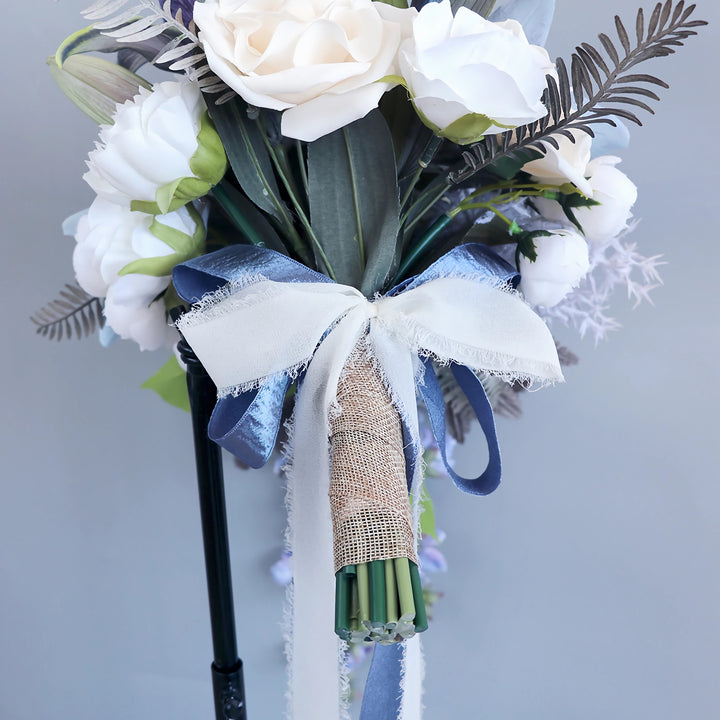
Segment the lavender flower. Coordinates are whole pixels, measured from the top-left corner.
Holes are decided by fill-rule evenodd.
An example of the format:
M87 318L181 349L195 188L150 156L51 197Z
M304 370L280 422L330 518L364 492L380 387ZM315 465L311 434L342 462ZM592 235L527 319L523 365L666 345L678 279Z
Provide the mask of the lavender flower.
M438 540L427 534L423 534L418 550L418 556L420 563L419 568L423 577L430 573L443 572L447 572L447 562L444 555L440 549L439 544L443 542L445 538L445 533L439 530L437 532Z

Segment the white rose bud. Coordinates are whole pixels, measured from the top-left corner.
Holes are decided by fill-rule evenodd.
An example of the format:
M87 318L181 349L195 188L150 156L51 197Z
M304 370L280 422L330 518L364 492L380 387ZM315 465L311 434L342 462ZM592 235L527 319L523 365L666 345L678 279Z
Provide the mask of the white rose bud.
M154 301L159 278L154 278L144 275L134 274L122 277L112 285L105 300L104 312L108 326L122 338L135 341L142 350L155 350L165 347L172 347L177 343L179 336L175 328L168 322L165 305L162 299Z
M205 229L199 216L190 205L165 215L154 216L134 211L98 197L78 223L73 263L78 282L87 292L98 297L106 297L105 312L108 325L121 337L132 339L139 343L142 349L155 349L171 342L176 335L168 330L163 300L154 300L167 289L171 279L170 274L174 265L200 254L203 250Z
M401 40L410 32L410 24L417 11L368 0L207 0L195 4L194 17L208 62L212 70L247 102L258 107L283 110L281 129L284 135L306 141L312 141L363 117L378 104L380 97L394 83L380 80L396 73L396 53Z
M151 91L143 89L131 100L117 106L113 124L102 126L96 149L90 153L87 164L89 169L84 178L100 197L126 207L154 214L171 211L205 194L222 179L228 163L220 139L211 124L199 89L193 83L169 81L155 85Z
M554 74L554 67L547 53L543 48L529 44L520 24L512 19L495 24L462 6L453 18L449 0L426 3L413 23L413 36L401 45L399 53L400 72L420 116L427 125L437 133L461 145L475 141L485 134L492 134L536 120L548 114L540 99L546 87L546 74Z
M601 204L593 206L574 209L574 213L586 236L590 242L614 238L627 227L628 221L632 216L631 209L637 199L637 188L625 174L615 167L621 158L610 156L602 156L590 161L587 170L593 193L591 198Z
M593 191L591 184L586 177L591 157L592 139L588 134L578 130L570 130L576 142L562 135L552 135L559 145L558 149L545 142L541 143L546 150L544 157L528 162L522 167L523 171L531 175L536 182L559 187L567 183L572 183L587 197L592 197Z
M518 269L521 275L520 289L529 303L536 306L552 307L562 300L573 288L577 287L590 268L589 256L587 243L579 233L570 229L562 229L549 236L542 236L533 238L538 258L534 261L521 254Z

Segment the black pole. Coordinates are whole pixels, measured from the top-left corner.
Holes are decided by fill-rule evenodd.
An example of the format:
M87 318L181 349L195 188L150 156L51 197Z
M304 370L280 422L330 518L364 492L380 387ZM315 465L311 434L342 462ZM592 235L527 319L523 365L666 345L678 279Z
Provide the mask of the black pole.
M178 350L187 367L187 381L191 408L208 592L214 657L211 667L216 720L247 720L242 664L238 657L233 599L221 450L219 446L208 438L208 423L216 401L216 387L184 338L178 343Z

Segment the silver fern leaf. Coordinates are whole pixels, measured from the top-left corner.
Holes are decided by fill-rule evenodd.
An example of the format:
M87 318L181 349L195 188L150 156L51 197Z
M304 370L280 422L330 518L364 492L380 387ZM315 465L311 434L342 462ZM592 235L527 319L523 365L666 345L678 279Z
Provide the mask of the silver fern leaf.
M192 20L184 24L181 6L173 15L172 0L167 0L161 4L153 0L98 0L81 13L86 19L93 22L95 28L124 44L140 44L160 36L167 41L149 62L172 72L183 72L206 93L222 93L223 101L235 95L210 69L198 38L196 26Z

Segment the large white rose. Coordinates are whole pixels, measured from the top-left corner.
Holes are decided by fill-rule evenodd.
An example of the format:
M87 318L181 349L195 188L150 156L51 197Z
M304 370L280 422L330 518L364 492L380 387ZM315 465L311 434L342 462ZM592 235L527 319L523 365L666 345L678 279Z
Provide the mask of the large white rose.
M141 88L138 96L118 106L111 125L101 126L99 142L89 156L87 164L89 169L84 178L98 195L117 204L151 212L168 212L204 194L221 179L226 167L225 155L219 138L207 119L206 106L196 85L189 82L167 81L154 86L152 90ZM164 196L159 199L158 190Z
M533 238L538 258L534 262L521 254L518 269L521 276L520 288L528 302L535 306L552 307L562 300L570 291L578 285L590 269L588 246L584 238L573 229L560 229L553 231L553 235Z
M628 221L632 216L631 209L637 199L637 187L624 173L615 167L620 162L620 158L613 156L601 156L588 163L587 171L593 192L592 197L600 205L583 208L578 208L574 212L586 236L591 242L615 237L628 226Z
M73 263L77 279L81 287L94 296L106 298L105 313L108 325L121 337L136 340L142 349L156 349L177 340L176 334L168 328L163 300L154 301L169 286L171 266L201 252L204 229L197 214L185 207L165 215L154 216L134 211L98 197L78 223ZM159 237L168 234L173 247Z
M458 143L472 142L484 134L495 133L539 119L548 113L540 99L546 87L546 75L555 72L547 52L543 48L529 44L519 23L513 20L494 23L462 6L453 18L449 0L426 3L414 21L411 38L402 43L399 52L400 72L420 115L434 130Z
M194 17L209 65L220 78L251 105L284 111L281 128L283 135L310 142L363 117L374 108L391 83L377 81L396 72L396 55L400 42L410 31L410 24L417 11L368 0L208 0L195 4Z
M542 144L546 151L543 157L526 163L522 168L524 172L528 173L538 182L543 184L559 186L569 183L573 184L587 197L593 197L593 190L590 182L587 178L589 164L591 159L592 139L588 134L578 130L571 130L575 143L563 135L553 135L559 146L557 149L548 143L544 142Z

